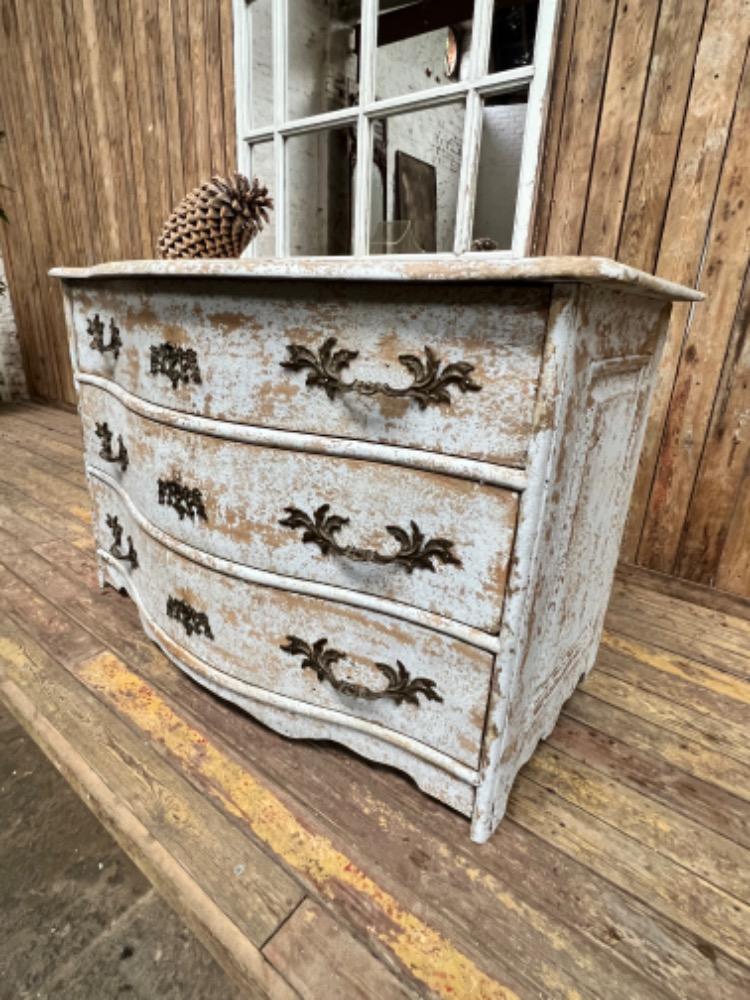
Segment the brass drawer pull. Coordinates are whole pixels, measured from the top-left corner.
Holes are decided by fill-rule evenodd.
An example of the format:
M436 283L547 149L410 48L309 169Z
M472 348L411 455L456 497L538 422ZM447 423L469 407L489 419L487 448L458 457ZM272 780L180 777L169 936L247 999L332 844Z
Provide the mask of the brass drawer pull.
M167 342L158 345L151 345L150 350L150 375L165 374L170 381L173 389L177 388L178 383L189 384L187 383L201 384L202 380L196 352L193 348L183 348Z
M110 547L109 551L112 556L119 560L129 562L133 570L139 567L138 559L131 535L127 536L128 548L127 552L122 550L122 539L123 529L117 517L109 514L106 514L106 523L110 530L113 536L113 543Z
M419 706L418 694L422 694L426 699L442 703L443 699L435 690L435 681L425 678L411 678L403 664L398 659L396 669L385 663L375 663L374 666L383 674L387 681L387 685L384 689L374 690L362 685L339 679L334 675L333 666L338 661L346 658L347 654L332 648L326 648L329 641L325 638L319 639L311 646L299 637L288 635L286 643L280 647L282 651L291 655L304 657L300 667L314 670L320 682L327 681L340 693L367 700L376 700L382 698L394 700L398 705L403 702Z
M412 354L400 354L398 360L412 375L412 384L399 389L386 383L361 380L346 382L342 380L341 373L360 352L344 349L334 350L337 340L331 336L315 351L299 344L287 344L288 358L280 363L283 368L293 371L309 370L305 385L323 389L332 401L337 395L353 392L363 396L382 395L390 397L412 399L423 411L429 405L451 405L452 399L447 387L455 384L461 392L477 392L482 387L470 378L475 366L464 361L443 364L429 345L424 348L424 360Z
M387 525L385 530L399 543L399 550L389 555L373 549L339 545L334 536L342 526L349 523L349 518L329 513L330 504L323 504L314 513L312 517L299 508L292 506L285 508L287 517L279 521L280 525L294 529L303 528L302 543L315 543L323 555L334 554L359 562L368 562L381 565L398 564L410 574L416 569L423 569L435 572L434 561L446 564L461 566L461 560L452 552L454 542L440 537L427 539L414 521L410 521L410 532L394 525Z
M187 486L178 480L166 480L158 478L158 500L159 504L173 507L182 521L186 515L193 521L196 516L207 521L207 515L200 490L196 488Z
M207 615L203 612L199 612L184 600L170 595L167 599L166 612L168 617L178 621L184 628L189 637L193 634L202 635L213 641L214 637Z
M112 441L113 435L106 422L97 422L95 432L102 444L99 452L99 456L108 462L119 464L123 473L127 469L129 462L128 453L123 441L122 436L118 434L118 450L117 454L113 453L112 446Z
M112 351L115 361L119 356L120 348L122 344L120 332L113 319L110 318L109 328L110 336L109 343L105 345L104 340L104 325L98 313L87 321L87 332L90 337L90 347L94 350L102 354Z

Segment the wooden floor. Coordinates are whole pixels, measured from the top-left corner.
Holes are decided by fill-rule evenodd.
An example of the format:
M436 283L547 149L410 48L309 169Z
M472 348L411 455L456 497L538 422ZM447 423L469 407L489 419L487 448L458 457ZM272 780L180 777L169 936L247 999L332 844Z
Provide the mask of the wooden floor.
M340 998L603 998L607 1000L665 997L717 1000L750 996L750 607L708 591L701 595L660 577L629 571L617 580L596 670L570 700L553 734L523 770L512 795L508 816L487 846L470 844L467 821L419 793L406 778L329 745L289 741L264 728L190 682L143 636L131 601L97 586L76 416L26 403L0 409L0 697L171 904L179 911L242 988L237 996Z

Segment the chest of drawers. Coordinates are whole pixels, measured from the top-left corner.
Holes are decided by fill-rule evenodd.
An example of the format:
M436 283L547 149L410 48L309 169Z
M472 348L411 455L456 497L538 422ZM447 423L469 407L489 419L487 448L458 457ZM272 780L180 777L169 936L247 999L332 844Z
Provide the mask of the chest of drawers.
M143 261L53 271L63 280L71 352L78 386L101 581L127 591L138 606L144 629L185 673L287 736L334 739L364 756L405 770L423 790L472 818L471 837L485 841L502 817L514 775L553 725L564 701L593 664L633 481L651 387L673 300L697 294L605 260L583 259L486 259L465 261Z

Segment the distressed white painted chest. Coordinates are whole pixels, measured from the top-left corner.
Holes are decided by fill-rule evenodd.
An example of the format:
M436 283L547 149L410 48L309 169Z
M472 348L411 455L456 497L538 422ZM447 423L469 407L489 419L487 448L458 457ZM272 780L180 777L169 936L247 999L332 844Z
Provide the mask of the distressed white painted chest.
M540 258L513 262L488 257L472 261L314 261L134 262L52 272L62 278L82 420L102 582L126 589L138 606L145 630L187 674L287 736L328 738L409 773L422 789L472 818L472 838L484 841L501 819L514 775L555 722L561 706L594 660L641 442L650 391L672 300L697 297L689 291L604 260Z

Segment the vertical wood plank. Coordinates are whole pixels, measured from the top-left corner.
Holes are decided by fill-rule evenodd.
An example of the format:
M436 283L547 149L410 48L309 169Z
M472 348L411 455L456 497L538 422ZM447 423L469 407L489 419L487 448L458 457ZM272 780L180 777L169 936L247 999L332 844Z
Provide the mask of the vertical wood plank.
M91 168L85 115L80 114L75 84L77 64L75 47L66 43L67 33L64 3L49 6L49 18L44 25L50 40L47 77L54 89L58 105L58 125L61 141L62 156L59 167L61 173L69 203L77 192L85 190ZM75 199L69 218L72 222L71 259L82 265L96 260L96 208L94 198Z
M220 15L220 4L213 0L206 0L204 16L205 31L204 38L205 65L210 153L210 174L225 172L225 154L223 108L222 51L220 33L221 24Z
M149 85L150 135L153 141L153 156L158 174L158 216L154 221L157 232L175 204L175 194L172 189L171 148L173 143L179 145L179 136L170 137L165 92L165 81L166 61L160 36L159 11L165 0L142 0L144 17L146 63ZM181 191L176 199L183 197Z
M161 168L169 171L171 192L170 202L173 206L182 199L186 192L182 159L182 139L180 128L179 104L177 90L177 74L176 63L178 55L175 48L172 4L171 0L160 0L158 7L158 17L159 31L157 40L161 66L161 87L164 109L164 120L168 161Z
M156 47L149 40L149 36L158 26L158 12L152 0L129 0L131 11L131 28L141 116L142 137L152 240L146 256L153 257L162 222L171 209L171 186L163 132L163 117L161 111L157 74L158 69L149 65Z
M750 463L746 462L744 473L736 498L735 508L728 527L725 549L726 556L720 564L717 579L718 587L731 593L746 596L750 595L750 547L747 542L750 537Z
M116 257L122 257L121 222L118 213L117 196L115 188L120 171L120 162L109 140L107 114L105 103L109 85L109 51L103 50L98 33L97 16L97 4L92 0L82 0L78 6L78 28L81 33L79 51L82 73L86 82L86 91L90 125L95 149L97 174L101 181L102 199L99 206L101 214L100 223L107 235L107 249Z
M67 53L67 71L70 76L73 102L72 113L78 124L78 147L75 151L81 165L82 178L78 192L81 200L87 204L89 216L90 263L95 263L105 256L104 246L107 237L101 225L102 207L101 179L99 175L99 164L96 156L88 105L87 78L84 72L80 53L81 39L77 18L80 6L73 0L63 0L61 11L63 34L59 36L57 46Z
M201 181L206 179L211 174L211 143L209 123L209 106L206 75L205 33L206 33L204 4L197 0L192 0L188 5L190 40L190 61L193 87L194 129L194 139L198 176Z
M744 0L709 0L695 63L689 99L670 191L669 201L656 261L656 271L664 277L691 285L698 279L728 132L741 75L750 19L750 12ZM648 566L648 546L641 541L667 415L690 309L678 304L674 309L654 393L625 535L625 555ZM728 31L727 24L734 24L734 30Z
M734 323L711 424L684 529L678 557L677 574L702 584L715 585L721 573L726 581L742 549L747 549L747 537L736 546L726 546L733 522L742 523L737 504L743 492L743 480L750 477L750 337L750 270L745 272L744 285ZM722 567L724 553L727 561Z
M234 29L232 0L220 0L220 27L222 74L222 106L224 123L225 159L225 169L229 172L238 169L237 156L234 56Z
M578 0L568 85L566 92L557 168L553 191L553 210L550 219L545 252L549 254L566 254L578 252L595 144L607 65L609 46L616 4L614 0Z
M625 263L650 271L655 268L670 188L705 10L704 0L688 3L683 0L663 0L659 15L641 119L639 126L617 257Z
M106 117L106 140L112 153L113 169L113 189L118 227L119 251L122 256L130 257L138 253L139 247L138 214L136 206L140 193L133 181L134 172L131 146L122 119L127 100L124 78L125 74L124 43L118 6L110 4L97 4L97 43L107 54L106 64L101 65L102 76L106 73L106 83L102 81L103 105Z
M703 447L750 252L750 228L747 223L746 207L750 201L750 173L747 169L747 137L750 132L750 60L746 59L744 71L718 191L700 285L708 300L695 309L686 337L663 436L659 465L652 489L639 557L646 566L665 572L673 572L681 532Z
M547 120L547 128L541 156L541 165L539 179L539 190L533 219L534 233L532 241L532 254L544 253L547 243L548 229L553 207L553 195L556 172L558 167L563 115L571 69L571 55L578 0L562 0L550 94L550 103Z
M651 56L653 36L658 5L651 0L630 0L619 5L615 22L595 153L594 157L581 244L581 253L613 257L616 252L646 80Z
M156 215L151 211L150 186L147 174L143 135L144 129L141 108L143 96L140 84L141 76L138 72L132 17L132 3L126 2L121 5L121 32L125 73L125 100L127 112L127 129L130 141L132 171L129 180L133 190L138 224L138 255L149 256L155 252L155 235L152 225L152 218Z
M173 26L176 54L176 80L178 100L179 124L179 132L181 140L183 167L183 181L186 193L199 183L199 176L195 138L193 83L189 13L189 0L172 0Z

